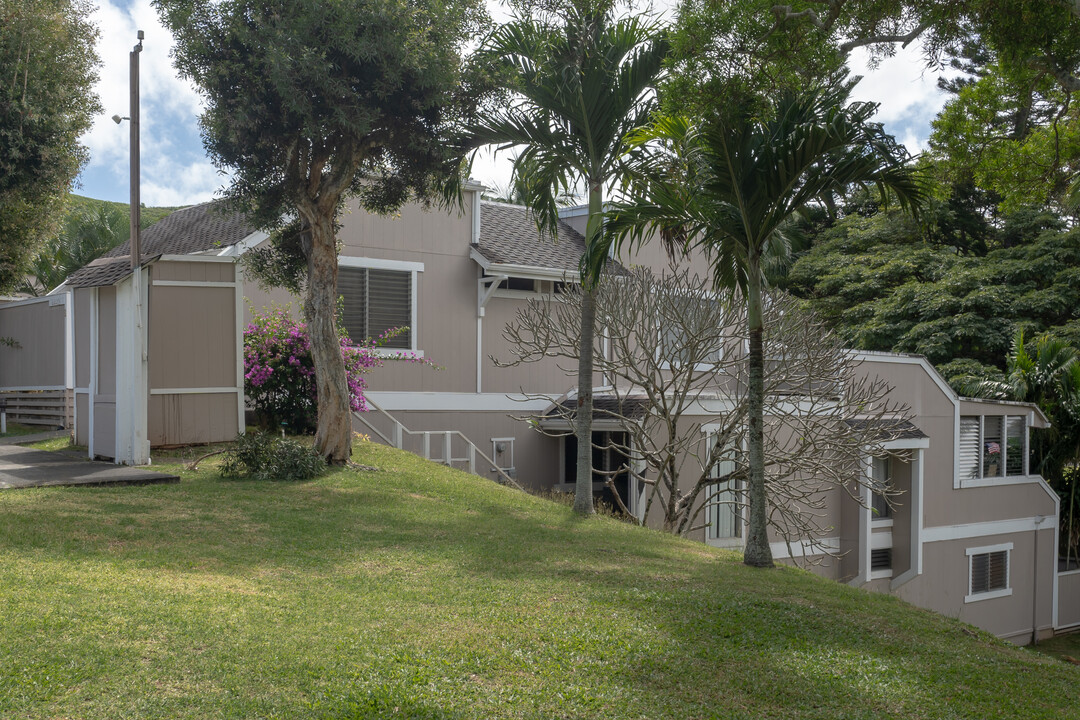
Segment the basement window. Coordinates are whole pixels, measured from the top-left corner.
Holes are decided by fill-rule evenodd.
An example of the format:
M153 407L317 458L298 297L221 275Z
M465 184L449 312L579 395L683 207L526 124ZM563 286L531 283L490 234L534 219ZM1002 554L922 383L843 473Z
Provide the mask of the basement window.
M882 571L887 571L892 569L892 548L871 549L871 572Z
M965 602L971 602L1012 595L1010 584L1010 558L1013 543L1006 543L1000 545L972 548L966 551L969 562L969 587Z

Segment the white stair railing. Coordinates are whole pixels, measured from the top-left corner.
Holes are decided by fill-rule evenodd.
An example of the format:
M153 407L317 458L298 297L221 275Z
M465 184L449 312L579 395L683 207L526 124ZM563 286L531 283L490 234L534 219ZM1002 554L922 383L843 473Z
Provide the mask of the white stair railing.
M389 437L365 416L371 413L354 412L352 415L386 443L398 449L405 449L403 439L407 436L421 438L421 456L428 460L432 460L454 468L454 463L464 463L469 473L477 475L477 460L482 460L495 474L496 482L524 491L524 487L499 466L464 434L456 430L415 431L408 428L369 398L364 399L371 410L390 421L391 428ZM442 436L441 443L441 457L432 457L432 436ZM464 448L464 455L460 457L453 457L453 437L459 438Z

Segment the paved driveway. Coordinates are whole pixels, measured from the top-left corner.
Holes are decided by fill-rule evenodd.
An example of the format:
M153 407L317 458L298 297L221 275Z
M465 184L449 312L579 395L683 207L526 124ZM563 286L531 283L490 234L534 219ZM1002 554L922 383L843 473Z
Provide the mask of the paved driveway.
M179 477L147 470L80 458L72 453L35 450L13 445L0 445L0 490L18 488L77 485L143 484L179 482Z

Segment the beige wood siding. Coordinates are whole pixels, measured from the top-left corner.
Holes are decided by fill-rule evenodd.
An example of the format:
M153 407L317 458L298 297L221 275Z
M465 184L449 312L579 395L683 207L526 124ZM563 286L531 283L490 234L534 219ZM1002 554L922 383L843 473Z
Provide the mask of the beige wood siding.
M160 261L151 265L151 275L152 281L209 282L233 282L233 274L234 266L232 262L205 262Z
M1080 626L1080 569L1059 574L1058 581L1058 627Z
M89 395L84 393L78 393L75 397L75 405L77 420L76 429L75 444L87 447L89 438Z
M0 307L0 337L10 338L18 343L18 348L0 344L0 387L65 386L65 306L61 304L50 307L49 299L36 302L16 304Z
M237 436L238 426L237 415L238 407L235 393L205 394L182 394L150 395L148 411L148 437L152 446L221 442L233 440Z
M214 387L235 387L237 369L235 304L234 287L189 287L152 285L151 290L149 333L149 380L151 390L164 389Z
M98 368L97 389L99 395L116 396L116 341L117 337L116 318L116 288L112 286L98 288Z
M94 290L87 288L74 289L74 302L75 383L76 388L88 388L90 383L90 354L91 296ZM86 417L80 413L80 418Z
M1034 604L1038 603L1037 613L1040 637L1048 633L1052 625L1054 530L1039 531L1038 586L1037 599L1033 592L1035 577L1033 570L1035 546L1033 531L928 543L924 546L924 571L922 575L900 587L895 593L910 602L975 625L997 635L1022 644L1030 641ZM1013 543L1009 561L1009 584L1012 592L1009 596L965 602L969 587L969 568L968 549L1001 544Z

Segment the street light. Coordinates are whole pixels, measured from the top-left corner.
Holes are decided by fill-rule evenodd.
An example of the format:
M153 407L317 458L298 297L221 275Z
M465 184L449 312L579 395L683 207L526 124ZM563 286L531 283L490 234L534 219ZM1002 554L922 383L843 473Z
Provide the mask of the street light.
M133 308L133 342L135 354L131 378L125 378L125 392L130 400L130 407L126 408L131 418L130 451L122 450L117 436L117 462L135 465L150 462L145 446L147 404L146 369L146 347L143 323L143 301L140 224L141 217L140 188L139 59L143 47L144 31L138 30L138 42L130 53L130 112L128 117L113 115L112 120L119 125L123 120L128 120L130 129L130 264L132 272L131 285Z

